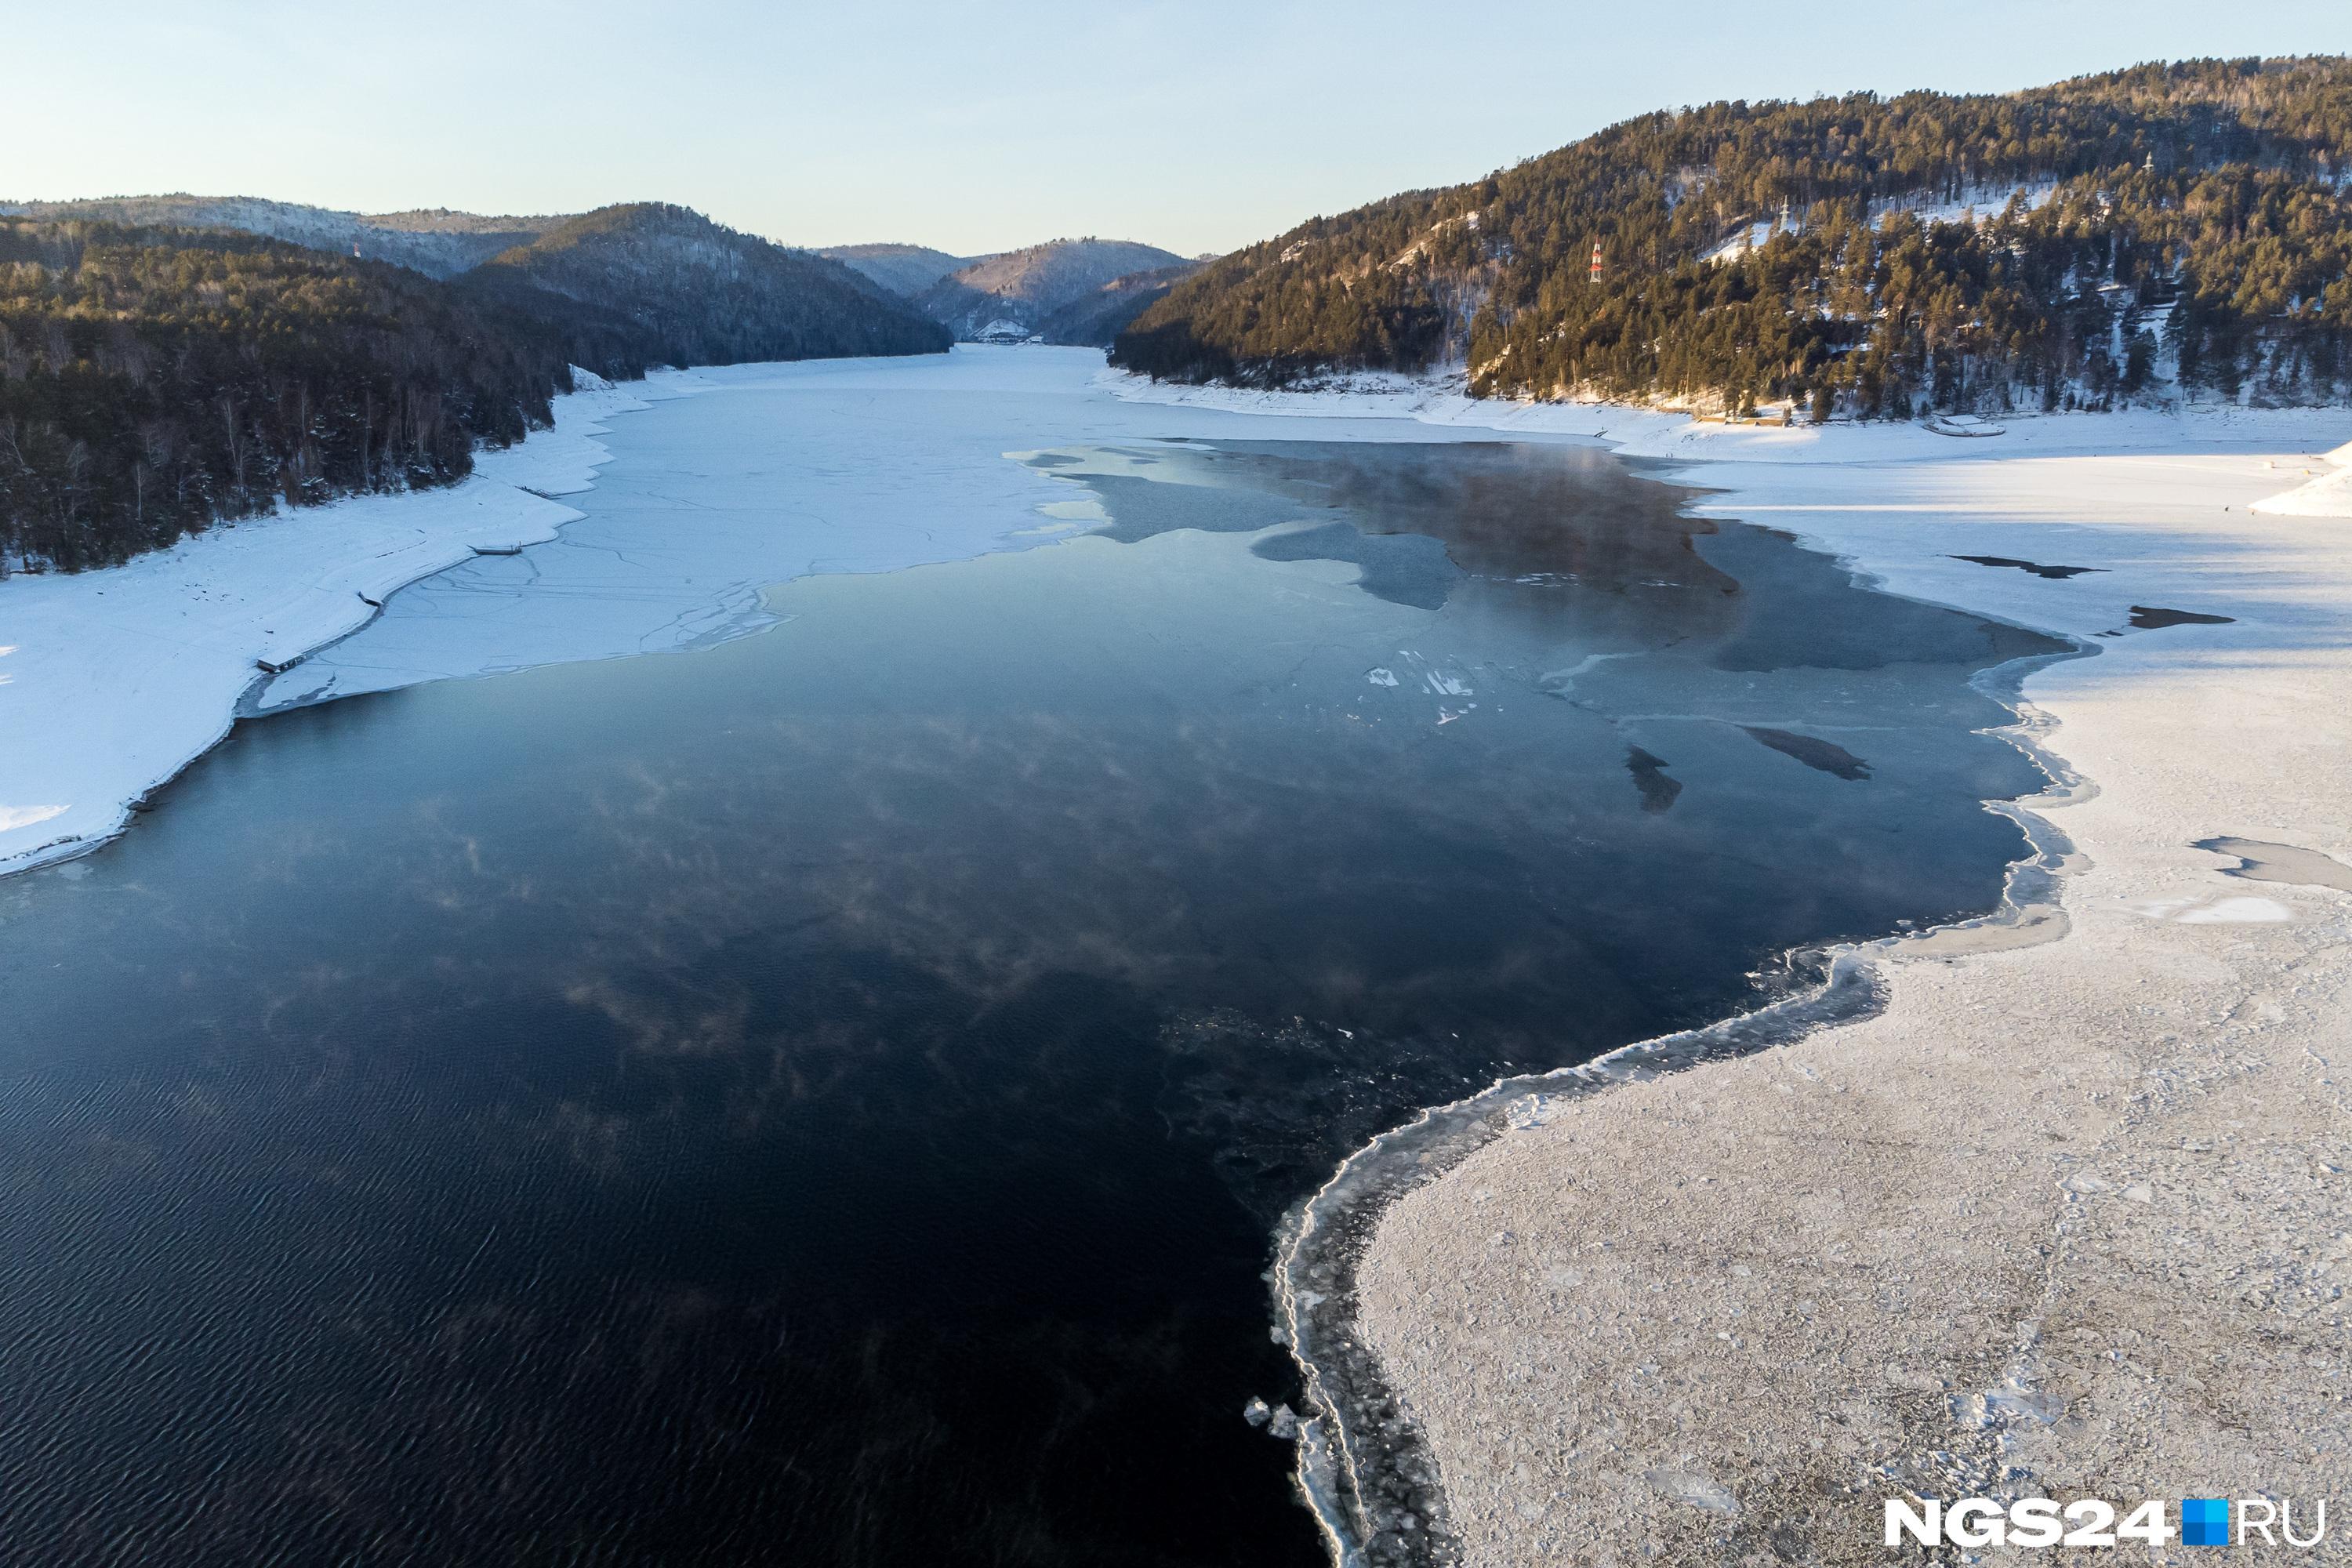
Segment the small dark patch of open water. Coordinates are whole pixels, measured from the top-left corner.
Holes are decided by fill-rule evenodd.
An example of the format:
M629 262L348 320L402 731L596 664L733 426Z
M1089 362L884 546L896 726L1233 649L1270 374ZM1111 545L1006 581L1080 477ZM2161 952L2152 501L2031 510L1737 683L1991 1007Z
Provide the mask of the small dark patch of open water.
M2234 617L2211 614L2161 607L2133 605L2129 607L2129 625L2135 629L2159 629L2189 625L2232 625Z
M2037 576L2051 580L2064 580L2079 575L2101 572L2105 569L2042 563L2021 559L1989 555L1958 554L1953 559L1990 567L2021 570Z
M1788 946L1991 908L2019 835L1976 804L2038 785L1969 677L2045 639L1855 587L1832 563L1767 531L1677 518L1675 495L1594 453L1543 447L1169 444L1041 458L1109 514L1102 534L1022 554L777 590L772 632L688 655L562 668L341 701L247 723L116 847L0 888L0 1536L24 1562L1223 1564L1318 1561L1281 1446L1241 1420L1248 1396L1296 1397L1261 1280L1275 1218L1368 1134L1503 1070L1565 1063L1753 1001L1751 970Z

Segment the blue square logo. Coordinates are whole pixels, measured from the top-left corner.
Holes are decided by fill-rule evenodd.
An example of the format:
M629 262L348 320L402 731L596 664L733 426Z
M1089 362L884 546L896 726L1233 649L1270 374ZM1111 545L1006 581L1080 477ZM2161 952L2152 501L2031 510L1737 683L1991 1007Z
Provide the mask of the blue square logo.
M2188 1499L2181 1501L2181 1540L2183 1545L2228 1545L2230 1502L2225 1499Z

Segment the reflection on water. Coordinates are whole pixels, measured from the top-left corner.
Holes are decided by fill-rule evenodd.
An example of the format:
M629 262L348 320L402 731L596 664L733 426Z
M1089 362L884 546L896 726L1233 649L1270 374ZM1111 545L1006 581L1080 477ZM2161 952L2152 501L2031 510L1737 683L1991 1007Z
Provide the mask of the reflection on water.
M1549 447L1149 444L1033 454L1093 532L1052 548L877 577L803 578L772 594L774 631L710 649L362 697L247 724L115 848L0 888L0 1217L10 1241L0 1272L0 1526L37 1561L1216 1563L1318 1560L1280 1447L1239 1419L1246 1398L1291 1394L1262 1284L1271 1219L1368 1133L1509 1065L1557 1064L1741 1005L1756 964L1787 946L1991 905L2016 833L1975 803L2035 785L1968 677L2041 639L1853 587L1832 563L1767 531L1675 518L1675 495L1592 453Z

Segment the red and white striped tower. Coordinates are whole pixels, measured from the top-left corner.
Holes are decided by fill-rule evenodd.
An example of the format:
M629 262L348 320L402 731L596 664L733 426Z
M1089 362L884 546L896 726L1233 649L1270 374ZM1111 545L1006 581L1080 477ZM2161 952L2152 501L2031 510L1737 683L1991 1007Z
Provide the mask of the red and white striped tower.
M1592 250L1589 278L1590 284L1598 285L1603 280L1603 264L1601 244L1596 239Z

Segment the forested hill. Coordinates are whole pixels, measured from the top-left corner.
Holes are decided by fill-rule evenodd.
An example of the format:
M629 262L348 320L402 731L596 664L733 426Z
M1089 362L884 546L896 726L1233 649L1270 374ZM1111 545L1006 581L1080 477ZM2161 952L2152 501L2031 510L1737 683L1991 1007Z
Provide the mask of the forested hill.
M1473 184L1399 196L1300 227L1213 263L1141 315L1117 342L1113 362L1159 377L1278 384L1326 371L1466 363L1472 391L1484 395L1605 396L1733 406L1796 396L1817 416L1900 416L1926 409L2088 406L2189 395L2285 402L2342 398L2352 367L2352 61L2317 58L2150 65L2005 96L1856 94L1806 102L1726 103L1635 119Z
M217 521L345 493L443 483L468 473L477 442L510 442L550 417L550 395L572 385L562 343L530 321L518 321L410 269L309 250L243 234L0 223L0 575L14 566L77 568L120 561Z
M572 387L572 364L619 379L655 364L945 351L946 331L845 268L724 229L678 207L635 206L587 214L446 282L404 267L236 232L0 220L0 573L113 563L218 521L349 493L445 483L468 473L477 444L510 442L549 421L551 395Z
M836 260L783 247L720 226L688 209L656 203L606 207L568 221L528 244L499 254L457 282L518 310L535 310L539 296L556 295L572 309L546 311L551 327L569 333L579 363L618 356L680 365L769 360L945 352L950 342L944 329L901 300Z

